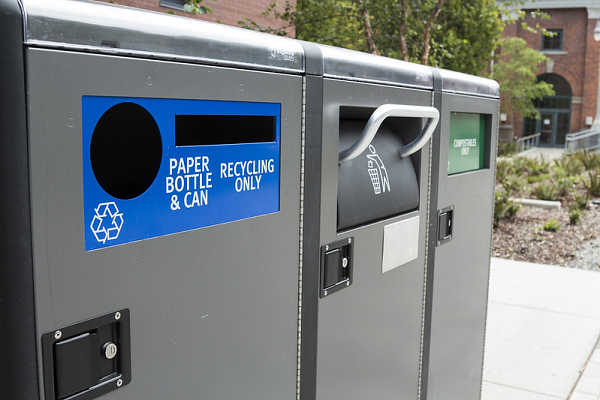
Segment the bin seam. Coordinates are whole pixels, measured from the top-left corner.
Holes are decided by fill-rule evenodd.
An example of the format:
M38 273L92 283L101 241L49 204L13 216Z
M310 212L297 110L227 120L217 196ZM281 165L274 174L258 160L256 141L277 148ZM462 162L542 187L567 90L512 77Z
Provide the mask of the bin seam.
M302 333L301 325L302 319L302 300L303 254L304 214L304 201L305 179L305 145L306 123L306 76L302 77L302 99L301 122L301 138L300 161L300 203L299 226L299 247L298 304L297 349L297 366L296 399L300 400L300 387L301 365Z
M424 259L423 296L422 311L421 332L420 349L419 372L417 396L417 400L420 400L421 396L422 375L423 365L423 355L425 335L426 306L427 290L428 263L429 249L430 221L431 197L431 187L433 142L431 139L429 142L428 182L427 199L426 222L426 235L424 255ZM432 95L432 106L434 106L434 99Z

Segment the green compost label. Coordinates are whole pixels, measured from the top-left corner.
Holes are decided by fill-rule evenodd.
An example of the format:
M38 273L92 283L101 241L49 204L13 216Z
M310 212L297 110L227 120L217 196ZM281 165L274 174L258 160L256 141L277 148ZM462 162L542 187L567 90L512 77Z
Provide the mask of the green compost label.
M452 112L450 120L450 135L448 165L448 175L464 172L476 170L484 168L485 150L485 119L484 115L468 113L462 113Z

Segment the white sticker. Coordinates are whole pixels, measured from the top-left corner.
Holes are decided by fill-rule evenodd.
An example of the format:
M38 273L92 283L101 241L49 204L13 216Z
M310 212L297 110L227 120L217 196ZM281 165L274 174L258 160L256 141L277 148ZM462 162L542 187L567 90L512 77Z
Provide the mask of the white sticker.
M387 272L418 258L419 240L419 216L417 216L388 225L384 227L383 259L382 266L382 273Z

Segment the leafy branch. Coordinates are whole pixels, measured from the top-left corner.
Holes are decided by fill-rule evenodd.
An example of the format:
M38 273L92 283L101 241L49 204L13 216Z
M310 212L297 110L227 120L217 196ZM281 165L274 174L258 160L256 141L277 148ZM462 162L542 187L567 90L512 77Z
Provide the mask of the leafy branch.
M202 4L204 0L186 0L186 2L183 7L183 11L194 14L213 14L212 9ZM218 0L213 0L216 1Z

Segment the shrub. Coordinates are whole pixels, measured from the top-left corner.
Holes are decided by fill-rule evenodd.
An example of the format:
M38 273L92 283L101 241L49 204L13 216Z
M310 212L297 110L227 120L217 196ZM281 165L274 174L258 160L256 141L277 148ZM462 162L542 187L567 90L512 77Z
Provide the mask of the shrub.
M509 195L505 192L497 191L495 193L494 216L494 224L496 225L500 220L504 218L508 218L512 219L516 214L521 207L521 204L509 199Z
M550 163L547 159L543 157L540 159L521 157L514 158L512 163L514 169L514 173L521 175L525 174L529 176L534 176L545 175L549 174L550 170Z
M573 225L578 224L580 221L581 223L582 213L580 209L577 205L576 205L570 207L569 216L570 224Z
M526 184L525 180L521 177L516 175L510 175L500 182L502 186L508 195L511 195L516 192L521 192L524 188Z
M498 145L498 156L511 156L515 154L517 149L517 146L515 142L499 142Z
M517 213L521 208L522 204L509 199L507 202L507 204L506 217L512 220Z
M540 175L531 175L527 177L527 182L530 183L535 183L543 181L551 178L552 177L548 174L544 174Z
M584 179L583 182L584 187L586 188L590 196L594 196L599 197L600 195L600 174L596 171L588 171L588 180Z
M555 160L555 174L560 175L558 172L561 170L565 172L567 176L575 176L579 175L583 171L585 167L581 160L571 154L570 156L564 156L559 159Z
M507 177L515 172L514 166L511 160L499 160L496 165L496 177L497 181L501 182L507 178Z
M560 225L556 220L552 218L548 222L541 226L544 231L556 232L559 231L560 227Z
M559 186L551 183L545 184L547 183L540 183L532 190L532 194L539 200L546 200L553 201L557 200L560 190Z
M559 178L557 181L556 185L558 189L558 195L561 196L565 196L570 192L575 189L577 185L576 186L575 178L571 177L566 177L568 178Z
M539 160L535 159L529 159L528 167L528 171L530 175L535 175L535 176L544 174L548 174L550 171L550 162L546 158L542 156Z
M512 164L515 173L520 175L523 174L529 170L530 159L529 159L525 157L517 157L513 159Z
M587 209L589 205L589 196L580 196L579 193L575 193L574 195L574 199L578 208L581 209Z
M507 212L508 206L507 202L509 201L506 193L497 191L495 192L494 215L494 223L496 224L505 217Z
M575 153L573 156L577 159L584 165L587 170L595 169L600 167L600 153L593 151L585 150L587 151L579 152Z
M558 165L554 165L551 169L555 176L560 177L566 177L569 175L568 173L562 166Z

